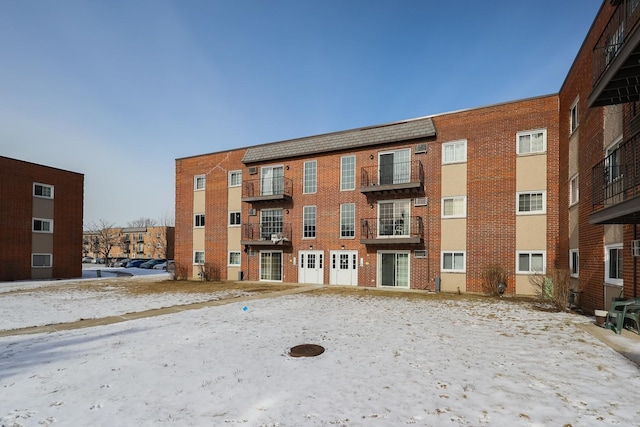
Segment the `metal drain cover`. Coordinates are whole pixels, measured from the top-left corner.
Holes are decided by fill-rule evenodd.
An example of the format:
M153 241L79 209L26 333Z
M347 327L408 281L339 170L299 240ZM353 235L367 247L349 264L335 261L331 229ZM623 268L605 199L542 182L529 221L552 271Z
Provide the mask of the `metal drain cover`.
M321 354L325 351L324 347L314 344L301 344L303 345L298 345L291 348L289 354L292 357L312 357L317 356Z

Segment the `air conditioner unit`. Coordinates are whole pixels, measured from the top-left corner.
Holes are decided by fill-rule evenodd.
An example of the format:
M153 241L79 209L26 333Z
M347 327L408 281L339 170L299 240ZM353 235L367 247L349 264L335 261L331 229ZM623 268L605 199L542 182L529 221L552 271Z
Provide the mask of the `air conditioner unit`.
M249 167L249 173L250 175L254 175L258 173L257 167Z
M632 252L634 257L640 257L640 240L633 240L632 243Z
M248 210L248 215L251 216L256 216L257 214L256 209L254 208Z
M414 206L426 206L428 203L428 198L426 197L422 197L418 198L415 198L414 201Z
M427 144L425 143L421 143L423 144L416 144L414 151L415 154L427 153Z

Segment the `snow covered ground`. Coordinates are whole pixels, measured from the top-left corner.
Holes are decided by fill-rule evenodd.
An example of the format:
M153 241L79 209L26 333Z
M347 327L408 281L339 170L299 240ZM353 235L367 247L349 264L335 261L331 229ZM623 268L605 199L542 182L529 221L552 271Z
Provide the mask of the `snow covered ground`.
M639 368L576 325L591 319L569 314L550 314L505 300L495 301L411 300L400 298L298 294L284 297L254 300L80 330L0 338L0 425L5 426L155 426L160 425L243 426L545 426L640 425L640 407L635 396L640 388ZM36 316L43 304L28 305L33 296L25 292L23 302L0 293L1 321L13 317L13 305ZM317 343L327 349L322 355L310 358L291 358L288 349L302 343ZM108 308L117 314L120 303L111 301ZM60 319L67 315L60 307Z

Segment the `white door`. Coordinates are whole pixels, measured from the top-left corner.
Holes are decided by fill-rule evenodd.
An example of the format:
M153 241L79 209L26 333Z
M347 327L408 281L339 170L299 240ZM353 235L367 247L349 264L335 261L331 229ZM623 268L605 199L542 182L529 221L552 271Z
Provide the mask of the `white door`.
M331 259L330 274L330 284L335 285L347 285L358 286L358 270L357 266L358 260L358 251L353 251L343 250L341 251L331 251L330 254Z
M324 282L324 251L318 250L303 250L299 251L298 278L298 283L323 284Z

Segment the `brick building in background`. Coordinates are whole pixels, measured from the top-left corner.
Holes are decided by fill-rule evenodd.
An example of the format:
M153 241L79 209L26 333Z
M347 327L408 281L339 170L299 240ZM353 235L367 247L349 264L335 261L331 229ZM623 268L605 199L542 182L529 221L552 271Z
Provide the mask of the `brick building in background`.
M174 254L175 226L148 226L146 227L134 227L112 228L101 231L83 231L83 237L82 256L97 259L105 257L100 248L100 240L110 235L112 246L107 258L118 258L173 259Z
M82 248L83 206L84 174L77 173L0 156L0 281L32 279L67 278L81 277L82 269L79 254Z

